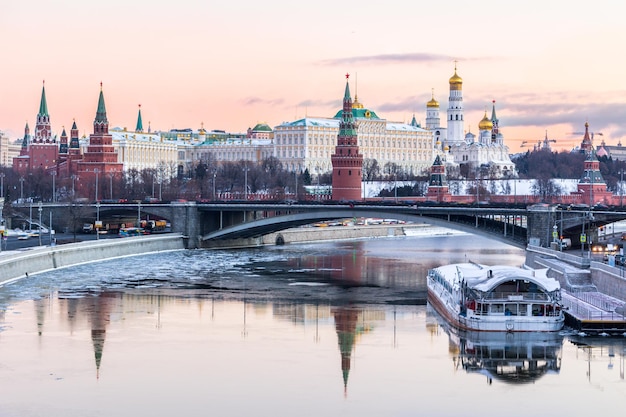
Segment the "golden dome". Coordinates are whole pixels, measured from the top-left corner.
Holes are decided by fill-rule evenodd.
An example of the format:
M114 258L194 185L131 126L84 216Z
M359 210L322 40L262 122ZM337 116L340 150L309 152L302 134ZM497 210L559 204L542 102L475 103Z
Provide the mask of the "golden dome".
M455 71L453 76L449 79L450 89L453 90L461 90L462 88L462 78L457 74L456 65L455 67Z
M447 144L445 147L444 145L444 151L448 152L450 148L449 147Z
M434 95L434 89L433 89L431 94L432 94L431 98L432 99L427 102L427 108L438 108L439 106L439 104L437 100L435 100Z
M491 120L487 117L487 114L485 110L485 114L483 118L479 123L479 130L490 130L493 128L493 124Z

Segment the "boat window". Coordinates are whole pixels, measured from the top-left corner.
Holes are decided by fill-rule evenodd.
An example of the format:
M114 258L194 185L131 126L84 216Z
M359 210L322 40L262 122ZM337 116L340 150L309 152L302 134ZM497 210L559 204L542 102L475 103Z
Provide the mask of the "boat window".
M518 315L522 316L526 316L527 314L527 306L526 304L522 304L520 305L519 306L519 313Z
M510 316L517 316L518 314L518 305L516 304L510 303L505 305L505 315Z
M491 304L491 313L494 314L503 314L504 312L504 304L501 303Z

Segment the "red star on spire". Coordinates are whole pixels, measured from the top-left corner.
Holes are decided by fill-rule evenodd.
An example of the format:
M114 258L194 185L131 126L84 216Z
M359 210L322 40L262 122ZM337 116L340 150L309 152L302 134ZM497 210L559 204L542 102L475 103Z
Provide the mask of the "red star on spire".
M348 79L350 75L348 74L350 73L346 73L345 77L346 75L346 79Z

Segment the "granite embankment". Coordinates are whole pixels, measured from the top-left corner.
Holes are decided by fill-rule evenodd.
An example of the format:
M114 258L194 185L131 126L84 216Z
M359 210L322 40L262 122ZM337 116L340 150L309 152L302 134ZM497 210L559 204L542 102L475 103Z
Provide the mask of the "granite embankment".
M164 234L158 235L135 237L120 239L107 239L42 247L37 247L21 251L3 252L0 256L0 285L34 274L65 267L82 264L95 262L108 259L164 251L180 250L184 249L184 237L179 234Z

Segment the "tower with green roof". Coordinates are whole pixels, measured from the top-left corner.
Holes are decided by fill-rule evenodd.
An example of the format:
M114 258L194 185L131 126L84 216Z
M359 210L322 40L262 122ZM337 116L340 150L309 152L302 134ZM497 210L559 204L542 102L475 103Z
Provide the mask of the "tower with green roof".
M363 155L359 153L357 130L357 126L354 118L351 98L348 80L350 74L346 74L346 84L343 102L342 118L339 125L339 131L335 148L335 153L331 155L332 171L332 200L338 201L343 200L350 201L357 200L361 200L361 191L362 175Z

